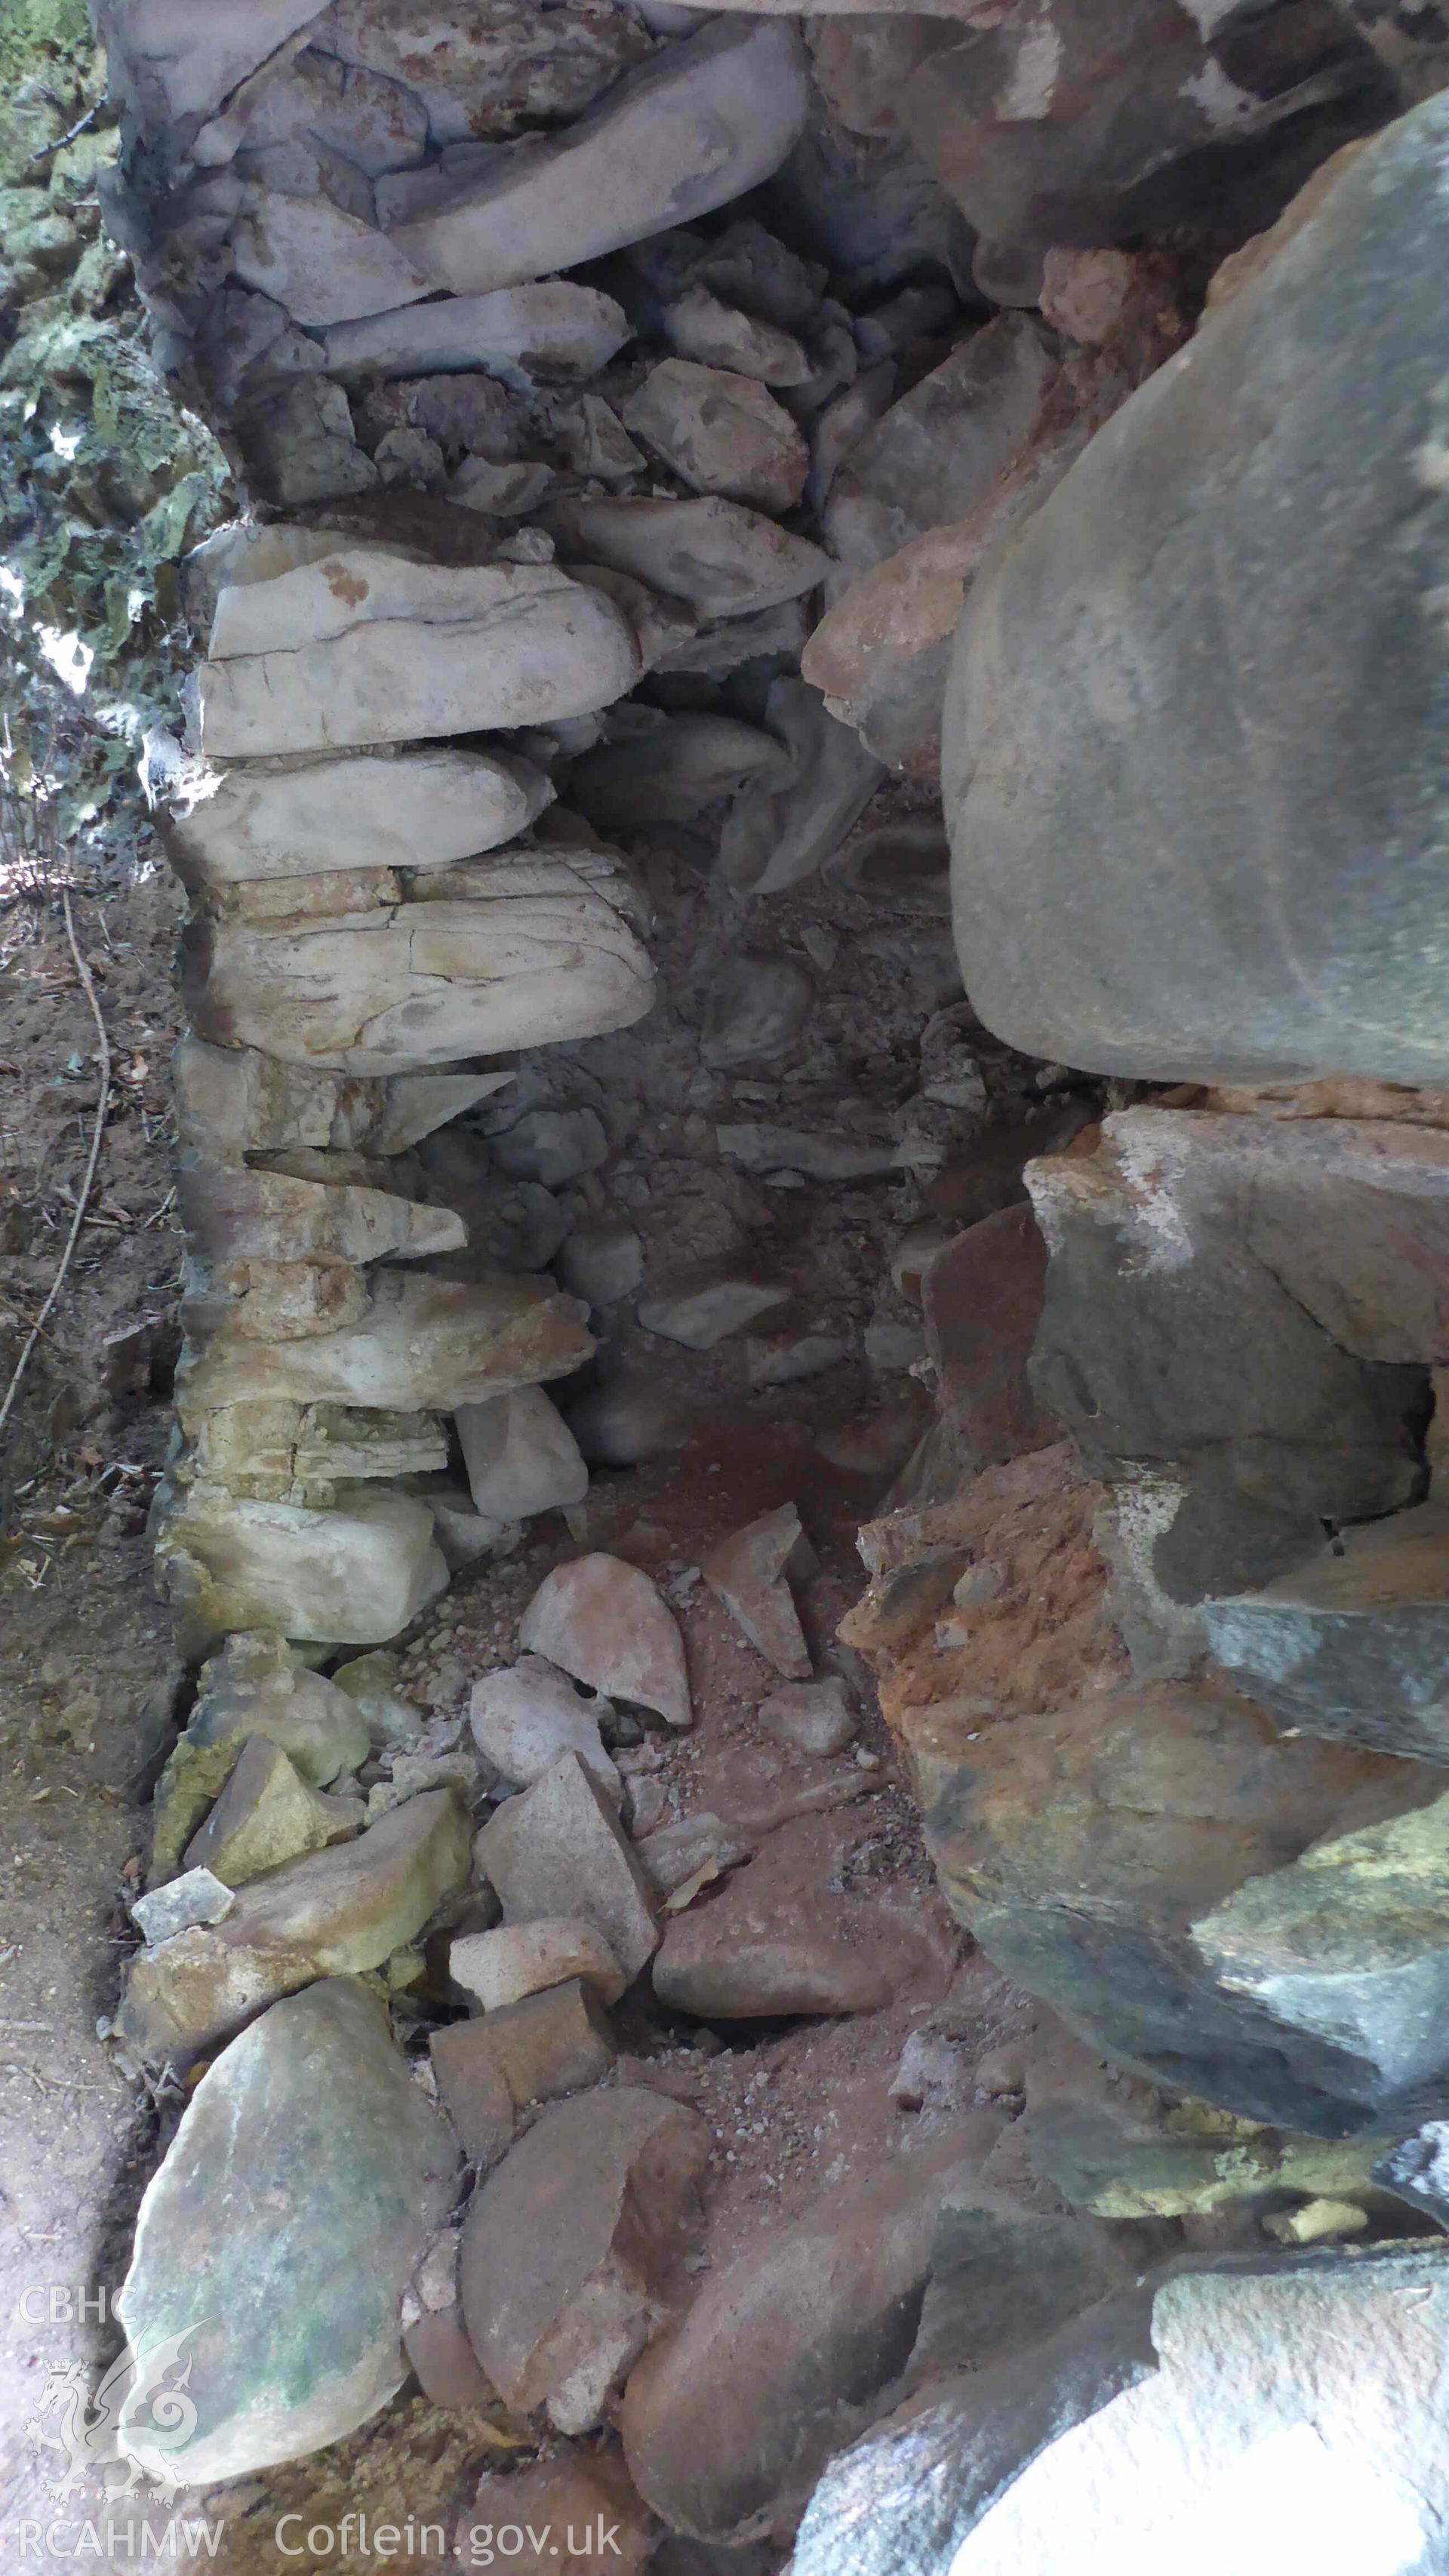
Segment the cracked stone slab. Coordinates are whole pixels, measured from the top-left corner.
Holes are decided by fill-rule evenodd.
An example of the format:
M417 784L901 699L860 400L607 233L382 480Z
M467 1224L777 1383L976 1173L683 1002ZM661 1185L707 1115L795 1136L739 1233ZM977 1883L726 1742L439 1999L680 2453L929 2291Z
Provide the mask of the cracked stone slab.
M353 748L423 737L544 724L606 708L633 688L642 667L631 627L610 601L550 565L440 566L343 546L332 555L267 580L220 592L209 660L197 674L198 731L206 756L219 759Z
M287 1062L357 1074L384 1074L544 1043L562 1044L630 1025L651 1007L654 989L653 965L625 910L632 891L614 863L591 852L505 852L429 880L437 896L362 912L278 923L194 922L183 936L183 977L193 1024L204 1038L227 1047L248 1046Z

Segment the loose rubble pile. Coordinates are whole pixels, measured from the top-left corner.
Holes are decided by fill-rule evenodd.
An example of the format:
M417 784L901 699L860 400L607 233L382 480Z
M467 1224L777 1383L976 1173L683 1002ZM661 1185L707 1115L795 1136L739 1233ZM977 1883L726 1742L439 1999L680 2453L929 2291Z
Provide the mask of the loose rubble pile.
M108 214L133 251L165 375L227 442L253 509L188 555L181 586L199 658L184 722L147 756L189 913L175 1095L188 1262L175 1455L156 1509L157 1568L198 1688L156 1791L151 1877L114 2033L124 2061L188 2103L144 2200L122 2309L134 2352L186 2340L193 2483L250 2477L357 2432L405 2385L477 2425L478 2520L613 2519L624 2565L828 2576L1094 2565L1130 2491L1133 2533L1233 2564L1268 2470L1319 2531L1379 2528L1384 2574L1442 2563L1433 2413L1445 2366L1438 2117L1449 2108L1449 1708L1437 1372L1449 1365L1442 1020L1444 751L1444 34L1341 0L1238 11L962 0L936 14L498 0L461 14L348 0L197 13L102 5L124 133ZM122 2433L148 2472L177 2460L139 2379Z

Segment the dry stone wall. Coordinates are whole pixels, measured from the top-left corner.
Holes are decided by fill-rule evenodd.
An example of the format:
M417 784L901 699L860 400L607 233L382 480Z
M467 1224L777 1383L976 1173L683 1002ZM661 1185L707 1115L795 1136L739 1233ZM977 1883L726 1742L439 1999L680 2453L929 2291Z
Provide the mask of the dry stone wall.
M1128 2405L1127 2436L1170 2448L1183 2355L1207 2315L1236 2474L1241 2350L1256 2335L1274 2424L1340 2430L1337 2387L1314 2373L1312 2337L1369 2318L1368 2379L1418 2390L1442 2367L1442 2318L1400 2352L1374 2283L1433 2291L1442 2263L1331 2255L1304 2342L1257 2274L1178 2296L1143 2278L1188 2244L1179 2223L1225 2211L1287 2246L1383 2225L1400 2172L1432 2173L1447 2100L1442 1509L1428 1482L1444 1328L1437 1270L1443 1097L1399 915L1298 980L1222 890L1256 860L1210 772L1220 734L1251 733L1213 650L1234 632L1206 578L1164 584L1162 522L1314 631L1267 628L1285 769L1322 772L1312 691L1343 558L1376 554L1363 623L1415 591L1396 814L1424 806L1440 654L1423 579L1442 479L1423 297L1441 100L1315 181L1275 235L1219 268L1301 179L1435 85L1438 33L1307 0L1244 10L967 0L939 13L273 1L190 21L159 0L102 8L126 116L112 218L133 246L164 370L228 443L250 514L188 557L198 664L184 724L147 761L189 904L177 1183L189 1242L177 1447L159 1510L157 1559L188 1655L209 1659L161 1785L145 1946L116 2035L132 2064L197 2082L137 2238L132 2336L189 2321L208 2140L289 2213L267 2279L287 2330L208 2346L197 2399L207 2473L243 2476L349 2432L388 2401L405 2362L430 2397L547 2456L483 2482L499 2512L523 2494L607 2493L628 2521L636 2564L688 2567L691 2542L773 2576L823 2466L797 2564L941 2575L1019 2484L1022 2528L1051 2508L1057 2435ZM920 2134L700 2283L722 2170L660 2032L895 2032L888 2101ZM691 1523L694 1561L666 1583L648 1519L599 1546L591 1473L654 1465L683 1446L681 1389L710 1378L720 1473L821 1380L842 1390L816 1456L882 1515L859 1534L873 1581L823 1660L809 1531L777 1484L728 1524ZM412 1733L394 1656L452 1571L517 1546L521 1524L560 1511L575 1551L518 1599L520 1653L475 1681L464 1723ZM768 1679L768 1798L674 1810L671 1753L720 1716L682 1633L709 1612ZM856 1684L873 1667L943 1891L973 1949L854 1818L881 1756L857 1742ZM1285 508L1284 477L1406 387L1330 529ZM340 2193L302 2057L352 2049L368 2132ZM1316 927L1314 834L1259 743L1239 760ZM1299 328L1328 266L1358 317L1332 380L1359 408L1316 419L1319 340ZM1313 1095L1181 1090L1164 1104L1092 1077L1320 1078ZM206 2296L247 2309L251 2219L205 2250ZM360 1978L399 2001L428 2070L425 2118ZM462 2228L438 2232L452 2136L475 2169ZM1135 617L1168 675L1136 695L1121 679ZM316 2266L362 2263L367 2294L332 2318ZM956 844L959 972L948 940L942 763ZM1430 835L1402 871L1432 934ZM1195 903L1226 922L1208 964L1181 926ZM1255 970L1293 1043L1254 1034Z

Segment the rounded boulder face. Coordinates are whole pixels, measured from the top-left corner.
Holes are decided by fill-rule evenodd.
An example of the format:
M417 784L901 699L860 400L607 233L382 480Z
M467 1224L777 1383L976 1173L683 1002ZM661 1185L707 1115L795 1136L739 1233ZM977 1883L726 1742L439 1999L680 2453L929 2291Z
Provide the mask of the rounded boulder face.
M1022 1049L1096 1071L1170 1079L1292 1079L1336 1070L1429 1086L1449 1081L1449 627L1443 570L1449 545L1449 313L1441 288L1449 242L1449 97L1435 98L1357 149L1288 211L1252 273L1225 281L1199 335L1117 413L969 596L947 689L943 760L959 950L969 996L990 1028Z

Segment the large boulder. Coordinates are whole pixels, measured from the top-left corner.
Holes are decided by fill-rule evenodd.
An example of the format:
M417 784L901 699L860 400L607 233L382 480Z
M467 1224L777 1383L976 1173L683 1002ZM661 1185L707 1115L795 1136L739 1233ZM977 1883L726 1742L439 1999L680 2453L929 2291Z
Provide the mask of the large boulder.
M1004 1974L1046 2000L1094 2047L1163 2083L1244 2115L1316 2134L1339 2135L1391 2118L1428 2083L1449 2084L1449 2048L1438 1982L1449 1946L1449 1901L1443 1885L1443 1771L1304 1737L1282 1739L1260 1711L1216 1685L1161 1684L1095 1692L1070 1705L983 1726L951 1765L937 1765L925 1834L949 1903Z
M1204 1604L1204 1622L1213 1654L1237 1685L1287 1726L1449 1765L1449 1508L1434 1501L1346 1533L1262 1590Z
M170 1496L157 1533L157 1581L177 1620L179 1641L186 1654L206 1652L230 1631L254 1629L316 1640L375 1646L395 1636L448 1585L448 1567L435 1541L432 1511L417 1497L363 1483L337 1487L334 1508L240 1497L223 1484L198 1480Z
M1441 2429L1449 2354L1446 2331L1449 2252L1437 2242L1295 2258L1247 2257L1169 2279L1157 2290L1151 2323L1161 2370L1115 2397L1075 2432L1041 2453L947 2558L921 2561L930 2576L1087 2576L1104 2564L1249 2571L1284 2561L1275 2533L1290 2532L1299 2565L1363 2576L1429 2576L1441 2566L1449 2487Z
M355 2430L391 2398L407 2376L397 2325L401 2294L455 2193L458 2159L453 2139L391 2043L384 2008L359 1982L332 1979L276 2004L227 2048L202 2078L140 2207L132 2262L117 2302L135 2368L120 2415L120 2448L146 2472L202 2487L311 2452ZM180 2395L168 2401L162 2372L174 2361Z
M1041 2336L1121 2282L1122 2261L1095 2222L1038 2216L978 2192L973 2175L992 2138L994 2121L979 2113L947 2130L930 2148L821 2199L712 2276L682 2324L630 2375L620 2420L635 2485L664 2520L685 2533L732 2545L787 2525L825 2460L910 2382L944 2367L989 2365Z
M981 239L974 273L983 289L996 280L1023 301L1054 244L1107 243L1192 220L1242 229L1265 223L1333 145L1391 110L1393 93L1363 41L1324 0L1274 0L1250 11L1198 7L1190 0L1040 0L1029 10L980 10L977 29L933 54L908 76L898 107L903 125Z
M1106 1119L1096 1153L1037 1160L1028 1181L1050 1256L1043 1316L1031 1372L1036 1397L1077 1437L1090 1471L1120 1484L1151 1476L1175 1480L1178 1499L1151 1551L1154 1578L1179 1603L1237 1590L1290 1570L1322 1536L1323 1523L1367 1518L1414 1500L1423 1482L1422 1441L1429 1408L1428 1373L1405 1355L1439 1330L1430 1287L1440 1221L1432 1185L1441 1139L1385 1157L1271 1122L1141 1108ZM1400 1254L1371 1248L1383 1228Z
M1343 1070L1429 1085L1446 1081L1446 873L1441 858L1449 793L1449 644L1437 609L1449 498L1436 464L1449 327L1437 286L1449 221L1441 177L1449 104L1440 96L1380 134L1286 223L1275 253L1118 413L971 592L948 688L944 760L963 974L987 1025L1026 1051L1102 1071L1164 1078L1254 1078Z
M1110 2301L1014 2362L936 2385L830 2464L802 2523L792 2567L801 2576L1016 2576L1089 2576L1103 2565L1249 2572L1288 2562L1350 2576L1438 2576L1447 2490L1440 2433L1448 2357L1444 2317L1449 2251L1425 2242L1293 2258L1243 2257L1174 2276L1134 2300ZM1288 2560L1277 2535L1294 2535Z

